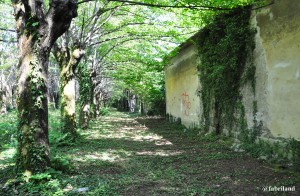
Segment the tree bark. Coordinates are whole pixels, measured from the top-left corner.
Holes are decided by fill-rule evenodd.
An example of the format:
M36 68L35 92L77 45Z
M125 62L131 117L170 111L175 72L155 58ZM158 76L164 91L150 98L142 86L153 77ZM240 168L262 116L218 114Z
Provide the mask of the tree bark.
M62 132L74 138L77 136L76 127L76 107L75 92L76 94L75 87L75 76L74 71L76 67L85 53L84 49L77 48L70 54L66 54L69 50L67 49L65 53L61 53L63 58L61 61L60 68L61 96L61 107L62 127Z
M61 129L62 133L67 134L67 139L75 139L77 136L76 127L77 129L76 114L76 106L75 75L74 71L79 63L82 57L84 56L85 52L84 48L76 45L72 46L69 46L68 38L68 34L66 32L66 38L64 46L60 47L55 44L54 51L54 55L59 64L60 70L60 81L61 103L61 115L62 125ZM70 48L74 48L72 52Z
M93 113L95 119L96 118L100 115L100 100L99 102L100 98L98 93L94 95L93 100L94 109Z
M76 120L75 93L75 77L70 64L66 64L68 65L63 65L61 68L60 76L61 94L61 113L62 129L62 133L67 134L69 134L73 136L77 135L76 132Z
M92 106L93 112L91 112L93 118L97 118L98 117L100 112L99 109L99 102L98 95L96 91L96 87L98 83L97 79L96 76L97 78L97 73L95 68L93 68L91 72L91 78L92 88L90 94L91 94L90 98L92 101ZM96 56L95 54L94 61L95 62L96 60Z
M18 143L16 163L19 172L25 172L27 176L37 172L44 171L50 166L50 158L48 132L48 113L47 90L47 80L49 56L51 48L56 40L68 29L72 18L77 17L77 2L74 0L52 0L49 4L49 9L46 14L43 0L13 0L14 14L16 21L16 25L18 36L18 42L20 50L19 64L18 67L19 72L18 83L18 94L17 103L19 123L18 130Z
M7 93L6 89L2 89L4 90L0 92L1 98L1 114L6 114L7 112Z
M90 112L91 108L91 104L90 99L88 99L81 105L80 109L79 120L80 127L83 129L87 129L89 126L90 117L91 111Z
M0 102L1 107L0 114L6 114L7 110L7 91L9 90L6 83L5 78L3 71L2 69L2 73L0 75L0 96L1 104Z

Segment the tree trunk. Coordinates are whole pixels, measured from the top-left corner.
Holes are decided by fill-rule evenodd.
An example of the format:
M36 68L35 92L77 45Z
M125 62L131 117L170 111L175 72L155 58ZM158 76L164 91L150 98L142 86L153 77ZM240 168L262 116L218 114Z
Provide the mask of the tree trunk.
M58 109L59 107L59 93L58 92L54 92L53 99L55 109Z
M10 104L10 108L12 109L16 108L16 92L17 94L16 90L17 92L16 88L17 89L16 85L13 85L11 88L9 99L11 100L9 100Z
M94 118L97 118L99 116L100 112L100 105L99 100L100 98L98 93L96 94L94 94L93 101L94 108L93 115L94 113Z
M80 123L79 123L81 128L83 129L87 129L89 125L90 117L90 101L89 99L81 106L80 111L79 117Z
M68 70L63 71L65 70L63 69L68 69L68 67L63 67L60 77L61 87L61 108L62 132L66 134L70 134L74 136L76 135L76 119L75 94L75 77L73 73Z
M7 112L7 92L4 88L0 94L1 96L1 114L6 114Z
M141 107L140 111L141 109L141 114L146 114L145 108L144 107L144 103L142 99L140 101L140 109Z
M215 101L214 108L214 123L215 133L217 134L221 134L221 109L219 103L220 102Z
M92 100L92 105L91 109L92 109L91 115L93 118L97 118L99 115L99 108L98 93L96 91L97 81L96 76L97 78L97 73L95 69L95 68L91 70L91 77L90 75L92 86L90 94L90 100ZM96 54L95 52L94 61L96 61L96 56L97 52Z
M37 50L39 44L35 38L31 35L28 37L24 34L21 40L22 58L19 67L21 71L18 82L18 93L17 106L19 114L19 128L18 126L19 136L18 141L19 143L17 161L17 167L21 170L25 170L30 173L45 170L50 164L48 130L48 115L47 92L46 82L47 74L46 68L47 62L40 60L47 59L49 54L40 52L40 54Z
M61 111L62 129L62 133L66 134L70 137L74 139L77 135L76 129L77 125L76 120L76 101L75 97L76 93L75 88L75 76L74 71L76 67L85 53L84 49L79 49L81 48L77 46L71 47L75 49L71 53L68 46L66 46L62 48L55 47L55 56L59 63L60 69L60 78L61 100Z
M34 173L46 170L50 165L49 141L48 136L48 113L47 90L47 73L50 51L53 44L59 36L67 30L73 17L76 17L77 6L76 1L70 0L54 0L50 1L49 10L45 13L43 1L39 0L13 0L14 14L16 20L19 46L20 50L18 86L18 93L17 106L19 114L18 139L18 144L16 160L16 165L20 173L23 172L28 176Z
M0 74L0 96L1 104L0 102L1 107L0 114L5 114L7 111L7 93L8 89L7 86L6 81L3 70L2 71Z

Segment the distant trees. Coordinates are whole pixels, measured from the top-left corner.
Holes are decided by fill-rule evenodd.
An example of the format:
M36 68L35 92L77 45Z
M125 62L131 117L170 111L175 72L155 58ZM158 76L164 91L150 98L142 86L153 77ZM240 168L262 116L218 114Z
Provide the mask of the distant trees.
M12 12L12 8L5 4L1 5L0 12L0 114L6 114L7 110L11 109L15 107L16 82L15 72L16 70L17 59L14 57L17 52L16 39L16 32L13 28L14 20L12 15L11 17L8 13Z
M15 107L15 93L16 89L15 80L16 79L14 74L15 70L15 66L11 66L11 67L4 69L0 70L0 100L1 100L0 104L1 108L0 111L0 115L2 114L6 114L8 109L11 109Z

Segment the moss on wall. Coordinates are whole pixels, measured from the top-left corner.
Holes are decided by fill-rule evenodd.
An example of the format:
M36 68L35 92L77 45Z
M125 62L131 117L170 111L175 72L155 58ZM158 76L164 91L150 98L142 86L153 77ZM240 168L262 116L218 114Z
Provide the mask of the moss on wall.
M238 9L226 14L222 14L216 17L215 20L204 29L199 37L198 44L198 50L201 61L198 67L200 77L200 81L202 88L200 92L203 111L201 119L205 132L210 131L212 127L214 132L218 134L224 133L224 129L230 134L235 132L240 142L239 147L245 150L255 157L260 157L269 161L279 163L282 165L286 165L292 161L294 167L299 169L300 159L300 142L292 138L288 139L280 138L265 138L261 137L263 124L256 116L258 110L257 101L253 100L253 126L249 128L247 123L244 104L243 106L241 88L246 84L251 84L255 96L256 85L255 78L256 69L253 60L253 51L255 47L254 37L256 30L251 28L250 21L251 10L247 7Z
M226 14L218 15L213 22L204 29L201 37L199 40L199 53L201 61L198 67L200 74L200 82L202 86L201 92L201 98L203 106L203 112L202 121L206 130L210 127L214 127L217 133L221 133L223 128L232 129L237 119L235 115L241 97L239 89L242 84L248 81L254 81L255 66L252 63L252 52L254 48L254 38L255 30L250 27L249 23L251 12L252 11L246 8L244 9L238 9ZM246 62L251 62L247 67Z

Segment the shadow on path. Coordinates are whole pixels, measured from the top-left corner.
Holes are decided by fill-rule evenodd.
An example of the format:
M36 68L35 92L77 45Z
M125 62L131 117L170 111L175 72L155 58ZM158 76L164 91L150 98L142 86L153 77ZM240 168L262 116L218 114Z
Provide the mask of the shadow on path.
M102 117L93 123L91 128L83 133L84 139L75 146L61 147L59 153L72 159L77 172L68 183L74 187L91 186L89 194L101 195L105 194L110 195L207 195L269 195L270 192L261 191L265 187L296 186L296 191L290 192L284 192L288 195L299 195L299 176L285 171L276 171L269 165L252 158L245 154L230 150L230 140L222 137L210 136L202 138L195 133L190 133L178 124L171 124L162 118L138 117L116 112L111 117Z

